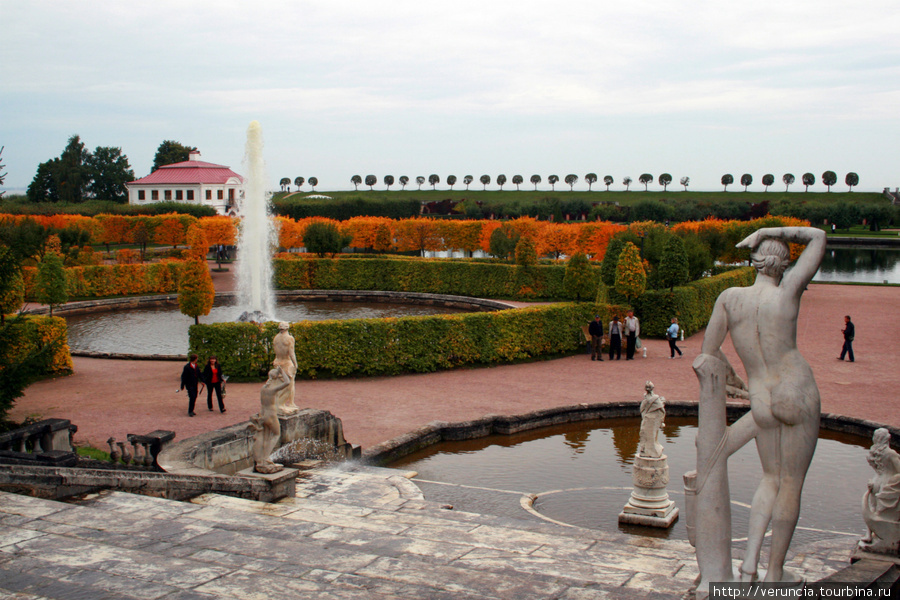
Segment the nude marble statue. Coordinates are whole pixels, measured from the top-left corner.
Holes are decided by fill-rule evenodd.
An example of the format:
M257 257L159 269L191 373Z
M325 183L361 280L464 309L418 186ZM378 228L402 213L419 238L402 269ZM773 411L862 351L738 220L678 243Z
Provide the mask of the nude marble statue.
M273 347L275 354L273 366L282 368L292 382L279 395L277 401L277 412L282 415L296 413L300 409L295 403L295 391L294 380L297 370L297 364L295 350L295 340L289 331L289 323L281 321L278 325L279 333L273 338Z
M664 426L665 412L665 399L654 392L654 384L648 380L645 384L645 394L640 405L641 421L638 454L654 458L662 457L663 447L657 440L660 428Z
M693 364L701 385L697 472L686 475L686 490L696 494L695 519L697 557L701 572L701 582L734 580L730 559L731 545L730 503L727 478L727 457L754 438L764 473L751 504L747 548L740 569L741 581L755 581L764 536L771 525L771 547L765 582L794 581L794 576L784 570L784 561L799 517L802 486L816 446L820 415L820 397L811 368L797 348L796 335L801 296L818 269L825 251L825 232L811 227L761 228L736 245L751 250L751 262L758 272L753 286L728 288L718 297L703 339L701 353ZM730 427L725 427L725 396L749 397L751 411ZM720 347L728 334L747 374L747 384L737 377ZM789 243L807 246L791 269ZM692 475L694 490L688 490L687 481Z
M254 470L260 473L274 473L279 471L283 466L271 461L269 457L277 446L281 433L281 429L276 406L278 395L281 391L292 385L293 381L279 365L270 371L268 378L260 392L260 413L251 417L249 427L255 432L252 449L252 457L254 461Z
M893 555L900 555L900 455L890 447L890 432L885 428L879 428L874 432L873 441L867 459L876 474L868 484L862 503L863 518L867 526L867 535L860 541L859 546L862 550Z

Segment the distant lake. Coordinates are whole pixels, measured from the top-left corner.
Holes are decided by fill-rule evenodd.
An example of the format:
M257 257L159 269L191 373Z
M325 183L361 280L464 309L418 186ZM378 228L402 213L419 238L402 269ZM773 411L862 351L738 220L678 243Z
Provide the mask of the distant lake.
M813 281L822 282L885 283L900 284L900 248L894 247L828 247L819 270Z

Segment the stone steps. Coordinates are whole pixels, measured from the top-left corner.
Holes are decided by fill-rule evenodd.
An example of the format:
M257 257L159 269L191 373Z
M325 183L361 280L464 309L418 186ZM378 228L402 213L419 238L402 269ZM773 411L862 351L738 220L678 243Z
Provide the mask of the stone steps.
M102 492L70 504L0 493L0 598L127 598L195 599L358 598L496 599L679 598L689 590L697 575L692 549L684 543L448 510L425 500L414 484L391 469L360 468L315 470L298 481L298 497L271 504L217 495L203 495L187 503L117 492Z

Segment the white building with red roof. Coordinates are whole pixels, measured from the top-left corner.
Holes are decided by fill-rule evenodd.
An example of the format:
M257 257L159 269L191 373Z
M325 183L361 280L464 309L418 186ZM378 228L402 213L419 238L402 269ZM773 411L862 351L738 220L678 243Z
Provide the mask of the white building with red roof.
M200 161L200 152L195 150L190 153L188 161L165 165L143 178L127 183L129 203L139 205L167 201L190 203L211 206L221 215L234 215L237 210L237 200L240 194L243 178L226 166Z

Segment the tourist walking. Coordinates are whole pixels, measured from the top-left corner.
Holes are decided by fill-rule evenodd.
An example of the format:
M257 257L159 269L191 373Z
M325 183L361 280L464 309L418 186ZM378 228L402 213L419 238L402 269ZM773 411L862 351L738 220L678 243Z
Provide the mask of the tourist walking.
M841 353L838 359L844 361L845 355L849 355L849 362L854 362L854 353L852 347L852 342L854 341L855 333L855 327L851 320L851 316L847 315L845 317L845 327L842 331L844 337L844 341Z
M207 388L207 402L209 411L213 411L212 396L215 390L220 412L225 413L226 411L223 400L224 394L222 387L224 383L224 374L220 364L219 364L215 355L209 357L208 361L202 373L202 379Z
M189 405L188 416L191 417L195 416L194 408L198 394L198 387L203 386L201 373L197 364L198 355L192 353L189 358L189 363L184 366L181 376L181 384L177 392L186 389L189 397Z
M677 318L673 317L671 320L671 324L667 330L667 338L670 350L670 358L675 358L675 354L677 351L679 358L684 353L677 347L676 343L679 335L680 329Z
M622 325L620 324L618 316L614 316L609 325L609 335L610 339L609 344L609 359L612 360L615 353L616 360L621 360L621 344L623 329Z
M634 312L629 310L625 319L624 328L624 332L626 339L626 360L633 360L636 347L637 338L640 336L640 324L638 318L634 316Z
M600 321L600 315L596 315L594 320L589 324L588 331L591 337L591 359L592 361L596 360L603 361L602 354L602 349L603 327Z

